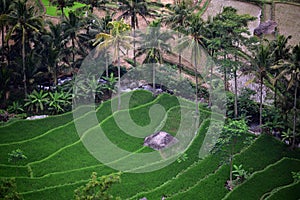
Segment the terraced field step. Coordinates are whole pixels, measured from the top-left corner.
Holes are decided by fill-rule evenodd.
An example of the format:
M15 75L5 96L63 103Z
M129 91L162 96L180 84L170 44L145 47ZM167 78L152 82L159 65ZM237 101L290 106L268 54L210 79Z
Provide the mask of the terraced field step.
M243 164L244 169L248 170L257 171L262 170L272 163L276 162L286 155L286 150L283 145L276 140L269 137L271 136L262 135L248 148L244 151L234 157L234 163L238 164ZM223 165L216 173L202 180L196 184L184 191L180 191L174 195L170 196L169 199L213 199L222 199L229 191L224 187L225 183L229 176L229 165ZM268 149L264 148L264 145L275 147L272 149ZM260 160L259 160L253 158L261 158L265 158Z
M300 199L300 181L296 182L294 182L294 183L279 187L280 188L276 188L275 192L273 189L267 198L264 199L267 200L271 200L288 199Z
M89 165L83 168L67 170L68 171L55 172L48 174L44 175L43 177L37 178L25 179L25 178L19 181L24 183L26 182L28 183L24 185L31 185L31 189L34 189L39 190L45 187L54 187L55 184L62 184L56 180L61 180L61 177L65 176L66 177L72 177L68 179L67 178L68 183L72 183L76 180L81 179L88 177L89 176L81 176L87 174L82 172L88 171L89 173L93 172L91 170L97 171L98 173L103 175L106 174L112 173L114 170L102 164L97 164L99 165L93 165L89 166ZM135 152L131 153L133 154L138 153L142 151L148 147L142 147ZM37 185L33 187L32 184L34 182L44 182L43 181L47 183L43 184L37 184ZM167 115L171 115L170 112L172 113L171 111L179 107L176 107L175 105L174 109L170 109ZM113 162L122 162L123 159L126 159L122 158ZM26 188L20 188L20 191L25 192L26 192ZM80 173L80 175L77 175L73 173ZM75 150L70 150L71 153ZM90 156L90 154L89 154L84 157ZM74 175L77 178L73 179ZM176 115L177 117L177 113L175 113ZM173 120L171 121L175 121L177 120ZM167 122L167 124L171 124L169 123ZM77 144L80 145L80 143ZM77 147L74 148L77 149Z
M36 164L45 164L44 162L51 158L51 153L49 158L45 158L40 160L36 160L23 167L18 167L18 169L22 169L20 176L17 181L19 191L28 196L36 194L41 194L50 190L55 190L62 187L69 187L71 188L79 182L82 183L87 180L92 171L95 171L102 175L109 174L115 171L103 165L93 163L95 159L88 161L91 156L88 152L84 158L79 160L82 162L73 162L74 160L69 161L63 158L67 158L74 159L83 153L77 150L86 148L82 147L78 147L81 145L79 139L75 143L71 143L59 149L57 153L63 153L67 156L60 155L61 160L53 159L53 171L49 167L48 163L44 166ZM160 125L161 128L170 133L176 133L176 127L180 122L180 118L178 118L179 113L177 112L178 104L174 96L167 95L163 95L154 100L134 106L128 110L131 115L135 116L135 120L139 119L142 117L146 118L150 108L154 103L158 103L165 107L168 112L169 117L165 117L162 121L165 122L165 126ZM113 116L124 111L120 111L112 115L110 107L103 105L96 112L97 116L100 113L105 112L105 115L101 115L97 118L103 117L101 123L105 124L113 120ZM17 144L27 144L29 147L35 140L44 139L50 139L46 136L51 136L55 130L50 131L37 138L30 138L20 142ZM35 178L36 177L28 178L23 176L30 165L33 176L43 176ZM203 110L203 114L200 119L209 117L210 113L202 108L199 110ZM184 105L192 108L190 115L192 113L194 108L194 104L190 102L185 102ZM4 168L11 168L11 172L17 167L2 164ZM15 144L7 144L3 146L7 147L17 145ZM79 164L77 167L73 165L74 163ZM190 112L183 111L186 115ZM145 148L138 149L142 151L147 148ZM126 142L125 138L120 140ZM80 117L84 120L84 115ZM118 137L122 133L119 131ZM205 135L201 135L202 140ZM130 145L127 144L123 147L130 146ZM88 113L85 115L94 114L92 113ZM72 149L67 148L75 146ZM86 132L90 132L88 128ZM117 138L109 138L115 140ZM57 163L64 165L63 167ZM73 194L72 190L69 194ZM59 136L54 137L59 139ZM13 176L14 172L10 174ZM186 108L182 107L180 108L184 109Z
M42 176L49 173L57 172L61 171L70 170L76 168L86 167L90 165L95 165L99 163L95 158L91 156L84 146L80 141L78 141L65 147L60 151L47 157L46 159L40 161L36 161L30 164L34 172L35 176ZM105 120L101 122L101 127L105 133L111 133L106 136L117 145L122 148L128 151L133 152L137 150L142 146L143 142L143 138L136 138L124 133L116 124L113 117L110 117ZM172 106L176 106L176 104L172 105L169 101L167 95L162 98L158 98L156 103L161 103L162 105L166 105L169 110ZM144 110L144 114L148 113L148 111L152 104L146 104L143 106L132 109L132 114L137 113L147 107L148 109ZM91 128L86 131L86 135L94 133L97 134L97 129ZM78 162L73 162L75 157L78 161ZM61 165L57 165L58 162ZM84 135L83 139L86 137ZM79 159L81 159L79 163ZM140 115L137 116L140 117Z
M57 178L61 177L61 180L65 180L59 184L45 188L37 189L33 191L23 192L24 197L30 199L41 198L43 194L49 194L53 191L58 195L54 199L63 195L60 192L56 193L57 191L65 191L65 193L73 194L74 188L78 187L77 182L70 183L66 183L69 177L75 176L73 180L79 180L81 176L79 174L83 173L87 179L90 175L91 171L98 171L96 166L95 168L87 170L81 171L75 171L71 174L67 174L65 177L64 174L57 174ZM127 182L127 184L121 186L121 188L114 188L112 192L116 192L120 189L122 189L124 195L124 190L129 192L128 196L140 191L141 187L139 186L141 185L140 181L144 182L145 174L136 174L126 173L122 175L122 182ZM189 161L180 164L176 162L172 164L172 165L155 172L146 174L147 178L154 180L146 183L150 184L149 188L153 184L157 184L156 181L157 181L161 184L165 181L157 178L159 176L164 176L168 181L168 177L173 173L170 174L170 168L174 174L175 173L182 170L189 166L189 164L194 160ZM198 136L193 143L193 145L197 145L198 147L201 141L204 137L204 134L199 134L199 138ZM28 186L34 184L33 180L28 179L24 185ZM193 148L189 148L189 150L192 149L196 150L194 153L195 156L198 156L199 147L197 149ZM41 181L35 180L38 181L37 185L39 185L46 180L39 180ZM201 130L206 131L206 127L210 124L207 122L206 126ZM19 179L20 183L24 183L24 179ZM105 174L105 171L98 172L103 175ZM136 180L129 182L126 180ZM81 186L85 180L82 180ZM193 153L189 152L191 155ZM52 179L47 179L50 181ZM176 168L173 167L176 166ZM125 187L131 187L130 188ZM111 172L106 172L109 173Z
M246 200L259 199L271 191L275 188L289 184L293 183L293 180L291 172L300 171L300 160L291 158L284 157L279 161L275 163L270 165L263 170L255 173L245 182L237 187L231 192L225 196L224 200L230 199L240 199L241 195ZM291 194L293 198L290 199L298 199L294 197L300 194L294 194L295 196ZM248 195L242 195L246 193Z

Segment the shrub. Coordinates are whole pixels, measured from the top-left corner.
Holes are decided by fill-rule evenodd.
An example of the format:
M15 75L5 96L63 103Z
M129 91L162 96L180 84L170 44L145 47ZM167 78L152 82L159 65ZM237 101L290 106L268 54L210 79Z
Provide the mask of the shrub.
M105 200L113 199L113 196L108 193L107 190L115 183L121 182L120 181L120 174L112 174L107 176L103 176L100 178L97 177L97 173L93 172L89 181L85 186L82 186L78 188L74 191L75 193L75 199L78 200L100 199L107 199Z
M17 192L17 188L16 184L15 179L9 179L5 178L0 180L0 199L11 200L18 200L23 199Z

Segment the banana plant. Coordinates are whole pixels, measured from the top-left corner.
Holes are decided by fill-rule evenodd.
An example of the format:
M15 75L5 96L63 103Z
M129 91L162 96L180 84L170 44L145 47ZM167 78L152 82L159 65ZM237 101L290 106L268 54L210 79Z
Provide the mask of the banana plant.
M47 103L48 103L49 97L48 99L49 94L41 89L38 93L38 91L34 90L32 93L27 96L27 99L25 99L26 102L24 106L27 107L28 107L29 110L35 112L37 115L40 111L44 111L44 109Z
M8 107L8 111L9 113L13 113L17 114L23 112L24 112L23 106L17 101L14 101L13 104Z
M238 177L242 178L242 177L246 179L248 176L248 172L244 169L243 168L242 164L238 166L237 165L233 165L234 170L232 172L235 177Z
M54 113L55 114L62 113L60 112L65 112L66 107L71 104L71 99L72 97L70 93L59 92L55 91L54 93L49 93L49 105L48 109Z

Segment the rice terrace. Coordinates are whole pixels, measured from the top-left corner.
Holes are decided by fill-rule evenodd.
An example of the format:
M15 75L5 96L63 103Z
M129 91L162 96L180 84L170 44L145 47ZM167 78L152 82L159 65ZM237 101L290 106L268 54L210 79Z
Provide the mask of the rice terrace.
M75 199L91 199L164 200L168 199L187 200L241 200L300 200L300 34L300 1L246 0L195 0L131 0L0 0L0 199L56 200Z

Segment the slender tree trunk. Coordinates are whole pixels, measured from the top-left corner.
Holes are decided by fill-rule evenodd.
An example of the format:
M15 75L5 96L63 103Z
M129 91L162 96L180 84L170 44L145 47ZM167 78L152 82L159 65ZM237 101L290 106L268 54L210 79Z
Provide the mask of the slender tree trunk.
M7 56L6 54L7 58L7 62L9 66L11 62L10 57L9 51L10 52L9 40L7 40L6 42L7 52ZM5 30L8 30L8 26L6 26Z
M293 117L293 137L292 146L293 150L295 148L296 132L297 115L297 92L298 86L298 82L296 79L296 83L294 95L294 101L293 112L294 110Z
M2 53L1 60L3 63L4 59L4 52L5 40L4 36L5 30L4 29L4 25L2 25L1 28L2 36L1 40L2 44Z
M105 57L105 66L106 74L106 78L110 77L109 76L108 71L108 54L106 50L105 52L106 56Z
M23 79L24 89L25 99L27 96L27 85L26 80L27 82L26 73L25 58L25 33L26 35L25 30L23 27L22 31L23 29L22 40L22 63L23 75Z
M260 101L259 116L259 129L261 133L262 131L262 117L263 101L263 77L261 73L260 75Z
M224 90L227 91L228 91L227 82L227 73L226 64L225 67L223 65L224 71L223 70L224 74ZM226 55L224 55L224 59L226 62Z
M234 155L233 157L234 153L234 148L236 144L237 140L238 139L234 138L233 141L231 148L230 159L230 185L232 188L233 174L232 175L233 168L233 159Z
M64 7L61 7L61 13L62 11L61 18L63 20L65 15L64 14Z
M74 66L75 60L75 51L74 53L75 49L75 42L73 37L72 40L72 65L74 68L75 64Z
M134 26L133 31L133 53L134 67L138 66L136 64L136 38L135 40L136 36L136 31Z
M58 67L56 62L54 65L54 73L53 74L54 78L53 76L54 80L54 84L56 87L57 83L57 73L58 69L57 71Z
M194 61L194 65L195 77L196 87L195 85L196 92L195 99L196 105L196 109L195 111L197 116L199 112L198 103L198 79L197 64L197 54L196 50L197 50L195 46L194 53L195 54Z
M180 51L179 54L178 61L179 59L179 72L180 80L182 80L182 61L181 50L178 51ZM180 40L181 36L180 33L178 33L178 37Z
M121 74L120 69L120 60L119 49L120 51L119 46L119 42L117 42L117 51L118 67L118 110L120 110L121 106L121 97L120 93L121 87L121 77L120 72Z
M237 72L235 68L234 73L234 85L235 83L234 89L235 93L235 97L234 102L235 100L234 105L234 113L236 119L238 116L238 102L237 98L238 100L237 89Z
M212 95L211 97L213 88L212 82L213 76L213 64L212 60L209 60L210 70L210 85L209 92L210 96L209 97L209 101L208 106L211 107L212 105ZM214 54L214 52L212 49L211 56L212 58L209 59L212 59L213 58Z
M154 80L152 80L153 84L153 93L155 93L156 86L155 81L156 72L155 65L156 64L152 63L152 67L153 75L152 79Z
M233 164L233 156L231 153L230 158L230 187L232 187L232 183L233 177L232 178Z
M136 29L135 31L136 25L136 20L135 22L136 16L136 14L135 11L131 17L131 24L133 31L133 53L134 67L136 67L136 56L135 58L136 52L136 43L135 45L136 41L135 39L136 35ZM132 7L135 7L134 2L131 3L133 3Z
M275 92L274 90L274 107L277 108L277 81L275 81L274 88Z

